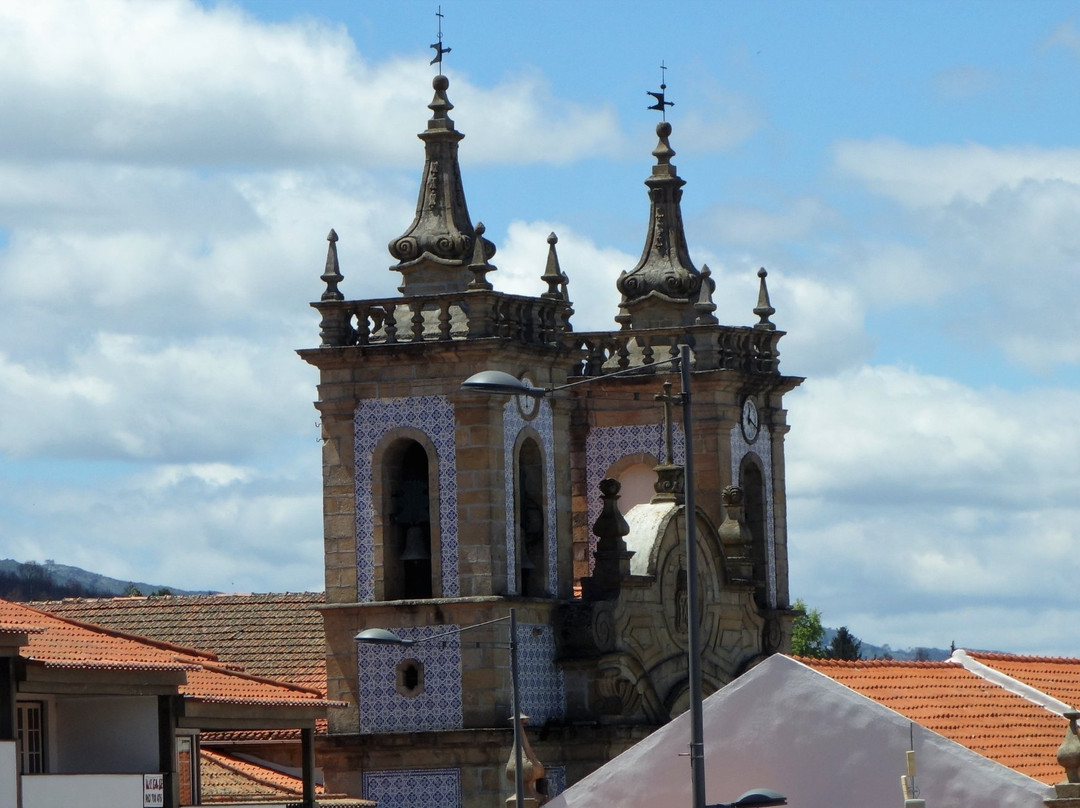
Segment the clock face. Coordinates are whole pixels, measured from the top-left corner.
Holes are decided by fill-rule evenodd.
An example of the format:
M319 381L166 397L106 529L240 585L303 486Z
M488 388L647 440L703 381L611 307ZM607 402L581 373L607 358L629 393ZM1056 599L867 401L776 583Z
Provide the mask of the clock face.
M752 398L747 397L744 401L741 418L741 427L744 437L748 442L753 443L760 432L760 416L756 405Z
M537 415L540 405L540 399L536 397L523 394L514 397L515 399L519 413L527 420L532 420ZM532 382L528 377L524 377L520 380L528 387L534 387Z

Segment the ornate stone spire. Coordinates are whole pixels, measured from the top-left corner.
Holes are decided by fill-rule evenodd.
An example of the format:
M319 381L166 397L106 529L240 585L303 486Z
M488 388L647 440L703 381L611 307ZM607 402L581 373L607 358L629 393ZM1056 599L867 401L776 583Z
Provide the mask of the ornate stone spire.
M616 284L623 297L617 319L624 328L645 328L691 326L702 311L694 305L701 303L701 276L689 257L682 220L680 203L684 181L679 177L671 159L675 154L668 140L672 130L670 123L664 121L657 125L658 145L652 153L658 160L646 182L651 202L649 230L641 258L635 268L622 274Z
M454 108L446 96L449 80L441 74L433 78L434 97L429 107L433 114L425 131L418 136L424 141L426 158L415 217L407 231L388 245L389 253L400 262L393 269L402 273L403 281L399 289L404 294L431 294L465 291L472 275L467 267L474 259L474 241L476 237L465 201L458 160L458 144L464 135L456 130L448 112ZM483 243L485 259L495 255L495 245L484 238Z

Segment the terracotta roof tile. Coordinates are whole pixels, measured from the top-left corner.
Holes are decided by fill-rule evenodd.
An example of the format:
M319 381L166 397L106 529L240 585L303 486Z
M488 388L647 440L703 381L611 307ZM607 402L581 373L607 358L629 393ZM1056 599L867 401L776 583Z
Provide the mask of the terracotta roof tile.
M250 673L325 691L325 649L322 618L317 608L326 602L323 593L264 594L74 599L32 603L34 607L58 615L192 648L212 650L222 662L237 663Z
M171 670L183 672L187 681L178 691L190 698L208 702L257 705L281 705L326 704L320 690L267 680L219 664L214 655L154 641L150 641L38 611L21 604L0 600L0 628L18 626L20 631L27 633L27 644L20 649L20 657L50 668L166 671Z
M972 651L966 651L967 655L976 661L1007 675L1075 708L1080 702L1080 658L1026 656Z
M1064 737L1066 721L1042 707L981 678L953 662L849 661L796 658L802 663L933 731L1003 765L1048 784L1060 781L1063 773L1056 760L1056 751Z
M202 803L207 804L246 802L250 803L271 802L296 802L302 794L302 783L299 778L244 760L204 748L200 752L200 775L202 790ZM326 793L324 786L316 785L316 797L320 806L334 805L343 808L365 808L376 805L373 801L351 798L344 799Z
M203 803L293 801L302 794L302 781L298 778L217 752L201 749L200 754L201 795ZM320 786L316 786L316 795L322 794L325 790Z

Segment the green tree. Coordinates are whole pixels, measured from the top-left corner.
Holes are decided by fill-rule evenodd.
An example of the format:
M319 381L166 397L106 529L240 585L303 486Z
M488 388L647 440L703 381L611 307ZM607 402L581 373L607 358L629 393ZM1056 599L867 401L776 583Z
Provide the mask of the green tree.
M861 641L851 634L846 626L842 626L837 631L829 645L825 656L832 659L851 660L861 660Z
M824 639L825 630L822 624L820 611L816 609L811 609L800 599L796 599L794 609L801 611L801 615L794 620L793 627L791 651L793 655L809 657L821 657L825 656Z

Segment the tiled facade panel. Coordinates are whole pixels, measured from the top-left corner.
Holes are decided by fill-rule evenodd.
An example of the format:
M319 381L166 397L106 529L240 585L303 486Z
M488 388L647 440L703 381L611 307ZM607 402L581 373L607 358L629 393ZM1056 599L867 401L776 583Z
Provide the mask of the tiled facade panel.
M530 725L535 727L542 726L547 720L564 718L566 708L565 688L562 668L555 663L556 653L554 630L550 625L532 625L518 624L519 644L519 673L522 691L521 698L522 711L530 717Z
M357 577L357 602L374 601L374 517L376 505L372 497L373 454L381 439L391 430L402 427L410 427L424 433L435 447L439 472L439 511L441 543L442 597L455 597L459 596L458 575L458 538L454 409L444 395L361 401L354 414L354 437L356 497Z
M357 658L360 729L362 733L423 731L458 729L462 727L461 644L459 635L451 634L447 637L406 647L393 645L359 644ZM416 659L423 665L423 682L416 696L402 695L397 688L397 666L405 659ZM452 625L395 629L395 633L406 639L417 640L457 629Z
M365 772L363 779L363 791L366 798L377 802L380 808L459 808L461 801L460 771L456 769L415 769L417 770L373 771Z

